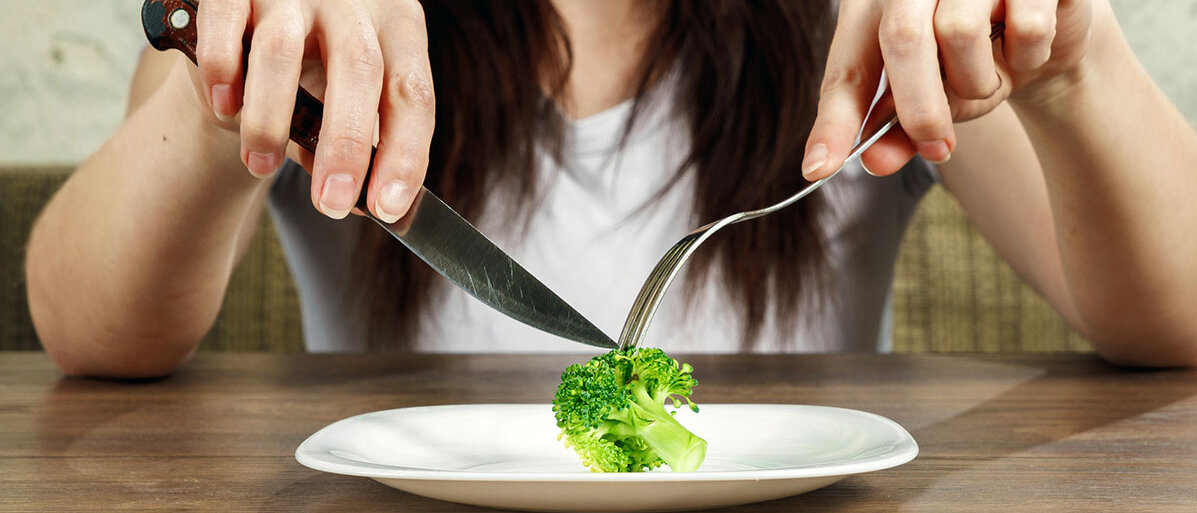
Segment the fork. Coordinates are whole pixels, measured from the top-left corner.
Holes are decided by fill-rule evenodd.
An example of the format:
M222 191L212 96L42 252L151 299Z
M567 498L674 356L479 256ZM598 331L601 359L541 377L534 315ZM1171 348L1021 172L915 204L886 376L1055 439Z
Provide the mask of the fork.
M867 138L862 138L838 169L826 177L808 185L795 194L774 205L759 209L736 213L696 229L685 236L667 251L654 268L638 293L618 339L619 350L635 348L643 338L668 288L682 267L700 245L721 229L731 225L765 216L790 206L816 190L836 176L850 163L859 160L860 156L898 123L897 115L893 114ZM1005 24L998 22L991 26L990 40L995 40L1003 34ZM882 101L875 101L874 106L866 116L861 131L865 130ZM888 91L888 82L883 77L876 99L880 100Z
M841 166L830 175L808 185L797 193L776 204L760 209L736 213L696 229L686 235L667 251L654 268L640 290L626 320L618 340L619 350L636 347L642 339L662 300L666 291L682 267L702 243L706 241L717 231L731 225L765 216L790 206L816 190L837 175L898 123L896 115L891 117L870 136L859 143Z

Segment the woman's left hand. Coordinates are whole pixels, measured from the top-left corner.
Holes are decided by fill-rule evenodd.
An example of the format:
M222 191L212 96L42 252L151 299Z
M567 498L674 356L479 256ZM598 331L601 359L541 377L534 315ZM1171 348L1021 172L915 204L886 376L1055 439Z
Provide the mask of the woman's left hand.
M818 114L808 140L802 171L808 180L817 180L833 173L849 154L875 94L884 68L900 124L862 156L862 163L873 174L883 175L895 172L916 153L933 162L946 162L956 147L953 121L965 121L988 113L1006 99L1049 95L1079 78L1089 45L1095 0L842 0L822 86ZM1003 36L992 42L989 37L992 23L1005 23Z

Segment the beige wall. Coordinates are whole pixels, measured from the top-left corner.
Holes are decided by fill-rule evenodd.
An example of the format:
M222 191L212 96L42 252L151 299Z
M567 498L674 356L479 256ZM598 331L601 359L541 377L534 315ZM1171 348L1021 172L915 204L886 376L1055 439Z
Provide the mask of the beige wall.
M19 165L74 164L86 158L112 131L123 116L128 84L140 48L145 45L139 15L141 2L136 0L0 0L0 166Z
M144 43L138 16L140 0L0 0L0 166L73 165L85 158L105 139L122 117L128 81L138 52ZM1197 17L1197 0L1113 0L1127 36L1151 73L1191 122L1197 123Z

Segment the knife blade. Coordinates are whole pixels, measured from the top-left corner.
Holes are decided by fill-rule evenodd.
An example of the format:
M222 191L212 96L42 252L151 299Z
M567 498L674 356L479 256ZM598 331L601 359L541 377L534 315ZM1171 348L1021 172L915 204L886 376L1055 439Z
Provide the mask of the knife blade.
M408 213L396 222L388 223L372 215L365 206L365 187L357 203L360 210L443 276L474 297L498 311L525 324L566 339L606 349L617 348L615 342L492 242L449 206L425 188L421 187ZM142 24L147 38L153 47L161 51L177 49L195 63L196 30L195 25L198 0L145 0L142 10ZM291 124L291 139L308 151L315 152L322 119L323 104L301 87L296 94L296 102ZM369 161L372 170L376 148ZM363 183L369 183L369 170Z

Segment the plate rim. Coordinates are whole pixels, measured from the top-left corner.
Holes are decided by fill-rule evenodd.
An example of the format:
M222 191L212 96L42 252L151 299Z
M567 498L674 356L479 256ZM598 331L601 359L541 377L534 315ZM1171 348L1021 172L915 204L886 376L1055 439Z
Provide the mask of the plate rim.
M780 480L853 475L896 467L914 459L919 454L919 446L910 433L898 423L888 418L871 412L832 406L777 403L720 403L702 404L699 408L751 407L835 410L869 417L893 429L900 434L900 441L884 454L857 461L838 463L824 466L684 472L574 473L500 472L448 470L421 468L409 468L371 463L339 457L329 452L313 448L327 432L336 429L339 424L353 422L365 417L384 415L404 411L473 407L552 407L545 403L464 403L460 404L427 405L395 408L362 413L334 421L308 436L296 449L294 455L297 462L311 469L335 474L391 480L440 481L573 483L584 482L615 482L619 483L744 481L749 480Z

